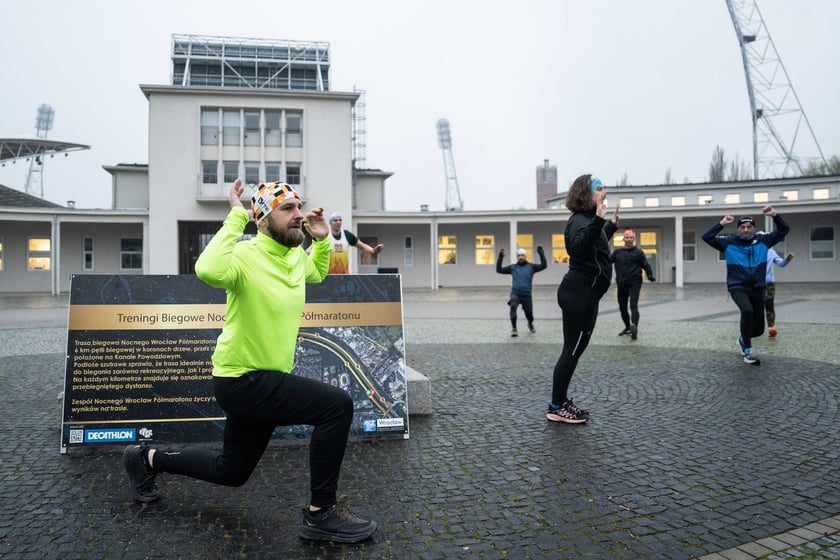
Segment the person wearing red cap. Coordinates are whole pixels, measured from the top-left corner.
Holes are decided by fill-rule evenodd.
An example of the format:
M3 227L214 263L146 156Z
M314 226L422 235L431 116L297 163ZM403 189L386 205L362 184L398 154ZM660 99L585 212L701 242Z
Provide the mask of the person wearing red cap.
M784 238L790 230L789 225L779 216L770 204L762 208L763 215L771 217L775 225L774 231L768 233L756 232L755 221L752 216L743 216L737 220L738 233L718 236L725 226L736 221L734 216L728 214L702 235L702 240L725 255L727 275L727 288L732 299L740 310L738 346L745 362L752 365L760 365L760 360L752 347L752 338L762 335L764 331L764 291L766 283L766 273L769 249Z
M642 274L643 269L650 283L656 281L651 267L647 260L644 252L635 245L635 232L631 229L626 229L623 234L624 246L612 252L611 259L615 267L617 287L617 297L620 314L625 326L624 330L620 332L619 336L629 334L632 340L637 340L639 317L638 302L643 281Z
M321 382L291 374L305 297L305 283L319 283L327 276L330 254L329 228L320 207L303 214L301 198L291 186L283 183L262 184L252 197L252 210L248 211L241 205L242 181L237 179L229 192L230 212L195 264L196 275L207 284L227 290L226 319L212 356L213 393L225 416L222 452L204 448L156 449L144 444L127 446L123 458L134 500L149 503L161 498L154 481L158 473L178 474L225 486L241 486L247 482L268 445L276 426L314 425L310 443L310 505L304 512L299 534L303 539L352 543L371 537L378 524L355 516L335 494L353 415L353 400L346 391ZM248 241L238 242L251 218L257 223L258 234ZM314 240L311 256L303 251L304 227Z

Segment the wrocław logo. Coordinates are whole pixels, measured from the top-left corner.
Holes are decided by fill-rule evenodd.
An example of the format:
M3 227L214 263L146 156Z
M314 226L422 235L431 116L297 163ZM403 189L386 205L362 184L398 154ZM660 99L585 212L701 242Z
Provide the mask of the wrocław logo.
M100 443L117 442L136 441L136 433L134 428L113 428L111 429L95 429L85 430L85 443Z

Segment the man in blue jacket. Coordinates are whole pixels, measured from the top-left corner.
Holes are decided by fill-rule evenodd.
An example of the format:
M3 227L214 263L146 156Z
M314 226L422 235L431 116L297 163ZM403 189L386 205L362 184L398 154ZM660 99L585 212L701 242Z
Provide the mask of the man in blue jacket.
M776 212L770 204L761 209L764 215L772 217L776 229L770 233L756 232L754 219L750 216L742 216L737 222L738 234L718 235L726 225L735 222L734 216L728 215L702 235L703 240L712 247L724 253L727 271L727 288L733 300L740 310L740 333L738 344L745 362L752 365L760 365L760 360L752 348L751 339L764 333L764 294L768 249L785 238L790 230L789 226Z
M510 307L510 319L512 327L511 337L517 337L517 308L521 303L531 333L535 333L533 312L532 293L532 281L534 274L547 268L546 258L542 246L538 246L537 251L540 258L540 264L534 264L527 261L525 250L521 248L517 250L517 262L508 266L502 266L505 253L505 249L501 249L498 256L496 266L496 272L502 274L512 274L512 281L510 297L508 303Z

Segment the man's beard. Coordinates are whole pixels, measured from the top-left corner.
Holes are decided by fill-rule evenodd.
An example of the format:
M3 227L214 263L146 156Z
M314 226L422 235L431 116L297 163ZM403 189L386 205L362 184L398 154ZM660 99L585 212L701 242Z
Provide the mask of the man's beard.
M293 248L301 245L304 240L304 234L300 228L281 228L274 225L270 220L266 225L266 229L269 236L277 242L287 247Z

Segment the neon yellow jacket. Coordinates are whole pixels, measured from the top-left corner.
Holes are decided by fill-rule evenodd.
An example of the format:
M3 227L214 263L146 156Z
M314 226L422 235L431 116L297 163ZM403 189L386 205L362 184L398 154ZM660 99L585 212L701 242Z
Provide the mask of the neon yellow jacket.
M232 208L222 226L198 258L195 267L196 275L210 286L226 289L227 299L225 323L212 356L214 377L238 377L250 371L261 370L289 373L293 369L297 337L305 304L305 283L319 283L326 277L330 259L330 237L314 242L311 256L300 247L290 248L261 233L248 241L238 242L249 219L247 211L239 206Z

